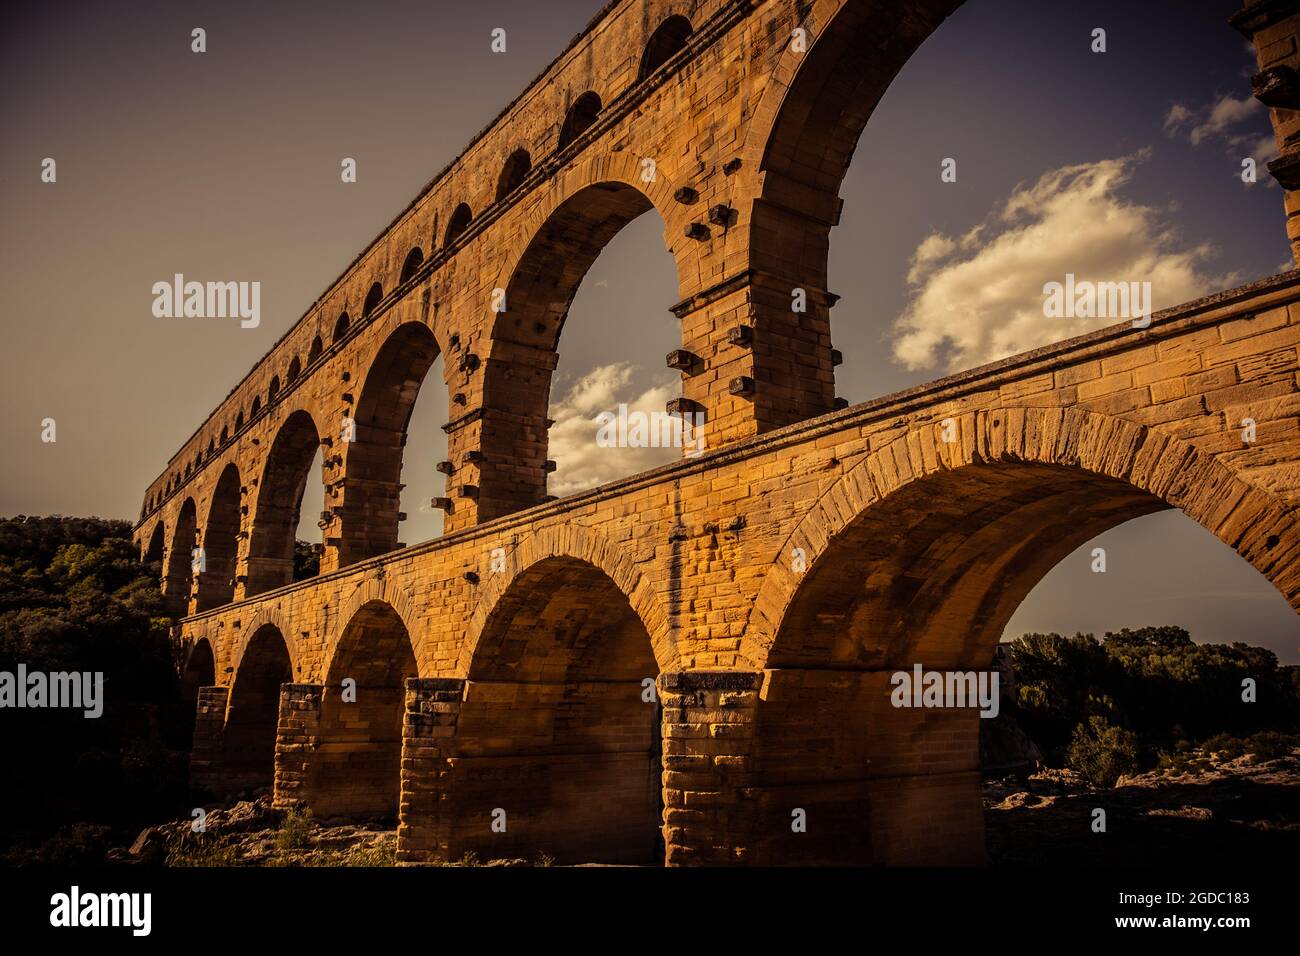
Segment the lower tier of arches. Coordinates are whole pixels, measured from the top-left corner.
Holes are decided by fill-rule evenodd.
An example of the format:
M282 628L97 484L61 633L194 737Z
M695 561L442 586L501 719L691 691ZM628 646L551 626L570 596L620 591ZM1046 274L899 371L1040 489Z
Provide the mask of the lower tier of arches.
M237 704L224 686L200 689L192 777L195 788L227 798L268 786L279 809L306 808L321 822L386 821L397 826L399 863L517 858L572 863L703 865L968 865L986 862L979 759L979 711L971 708L902 709L892 705L889 672L773 668L765 671L679 671L659 674L653 686L634 680L531 682L406 677L398 710L391 707L391 691L359 686L352 700L333 686L283 683L274 717L255 724L247 707L234 724L220 715Z

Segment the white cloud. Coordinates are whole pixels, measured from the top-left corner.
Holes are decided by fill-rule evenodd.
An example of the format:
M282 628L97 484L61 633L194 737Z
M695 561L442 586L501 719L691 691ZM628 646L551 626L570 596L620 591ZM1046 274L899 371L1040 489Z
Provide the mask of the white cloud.
M1173 104L1164 122L1165 132L1174 133L1194 121L1194 113L1188 108L1182 104Z
M924 238L913 255L908 281L912 288L907 305L895 323L894 358L913 371L945 364L948 371L964 369L1115 323L1113 318L1045 318L1043 305L1045 282L1063 282L1067 273L1092 281L1151 281L1153 310L1175 305L1231 283L1236 276L1213 276L1204 269L1214 250L1207 244L1187 245L1167 220L1168 210L1126 201L1119 195L1135 168L1151 154L1144 151L1130 156L1067 167L1047 173L1031 186L1021 186L981 224L956 239L936 233Z
M1239 100L1229 95L1225 95L1210 106L1203 120L1192 128L1189 134L1191 142L1198 145L1209 138L1221 135L1231 128L1253 117L1263 107L1250 95Z
M578 379L560 400L551 404L550 416L555 422L549 433L550 456L558 465L548 481L549 493L562 496L584 490L679 459L682 455L681 448L627 448L598 446L596 438L601 424L596 418L602 411L617 414L619 403L627 403L629 412L663 413L667 402L680 394L679 379L674 375L638 393L632 382L634 370L627 362L596 367Z
M1198 146L1208 142L1220 142L1226 147L1229 154L1240 159L1253 158L1260 167L1279 154L1271 131L1267 111L1252 95L1238 99L1227 93L1203 107L1194 109L1181 104L1174 104L1166 116L1163 125L1165 132L1171 136L1184 136L1194 145ZM1234 167L1231 174L1237 175L1240 170ZM1266 177L1264 181L1273 182Z

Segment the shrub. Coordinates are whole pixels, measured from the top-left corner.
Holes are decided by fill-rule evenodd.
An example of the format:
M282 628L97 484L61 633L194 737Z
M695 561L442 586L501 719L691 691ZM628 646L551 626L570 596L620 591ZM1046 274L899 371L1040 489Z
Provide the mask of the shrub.
M310 846L313 841L312 836L314 828L309 811L303 812L291 810L285 814L275 840L276 848L282 851L302 849Z
M1088 782L1097 787L1112 787L1121 775L1134 772L1139 768L1140 745L1138 737L1131 732L1107 722L1104 718L1093 716L1085 723L1079 724L1076 728L1067 753L1067 765L1081 774Z

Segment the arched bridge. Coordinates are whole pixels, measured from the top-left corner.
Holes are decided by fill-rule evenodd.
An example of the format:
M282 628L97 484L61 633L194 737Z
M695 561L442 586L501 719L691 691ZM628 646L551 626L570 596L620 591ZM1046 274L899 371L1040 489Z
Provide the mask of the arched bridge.
M1240 553L1300 609L1300 274L1290 273L1156 314L1146 329L1123 324L848 409L835 399L825 259L843 177L859 134L890 80L956 0L624 0L614 3L381 234L207 419L148 490L137 534L142 556L161 560L198 715L192 766L196 783L223 794L272 783L278 804L306 803L320 818L398 817L401 860L520 855L614 862L971 862L984 857L975 710L891 708L888 675L899 669L984 669L1014 608L1057 561L1100 532L1145 512L1177 507ZM704 416L705 452L559 501L546 497L549 383L564 315L586 269L619 228L654 207L679 274L682 398L672 409ZM441 354L449 398L447 533L422 545L398 547L402 452L415 391ZM307 482L323 483L325 546L320 576L292 584L293 535ZM1268 51L1296 32L1293 4L1252 5L1238 25ZM793 811L807 814L807 833L792 832ZM792 289L805 290L806 311L792 310ZM318 447L324 449L324 473L308 473Z

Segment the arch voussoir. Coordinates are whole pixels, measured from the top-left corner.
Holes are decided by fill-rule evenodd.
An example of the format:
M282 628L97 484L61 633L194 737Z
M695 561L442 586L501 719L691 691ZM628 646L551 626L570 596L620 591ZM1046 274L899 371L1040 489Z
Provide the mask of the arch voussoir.
M520 540L506 555L506 569L498 573L488 573L469 621L457 668L457 674L463 677L469 674L480 641L493 611L521 576L542 562L554 558L570 558L587 563L604 573L625 597L647 631L659 666L666 671L677 664L678 654L661 602L650 580L643 575L622 550L598 532L573 524L544 528Z
M832 541L866 511L920 479L940 471L1010 462L1059 467L1114 480L1180 509L1232 547L1274 583L1293 606L1300 607L1300 544L1288 549L1280 543L1296 541L1296 524L1288 509L1262 489L1250 485L1223 464L1178 437L1124 419L1079 408L1001 407L962 414L919 426L866 456L829 488L790 533L766 573L752 607L741 652L742 658L762 667L802 579L814 570ZM804 571L793 570L787 557L795 547L804 549ZM952 440L928 444L946 428Z

